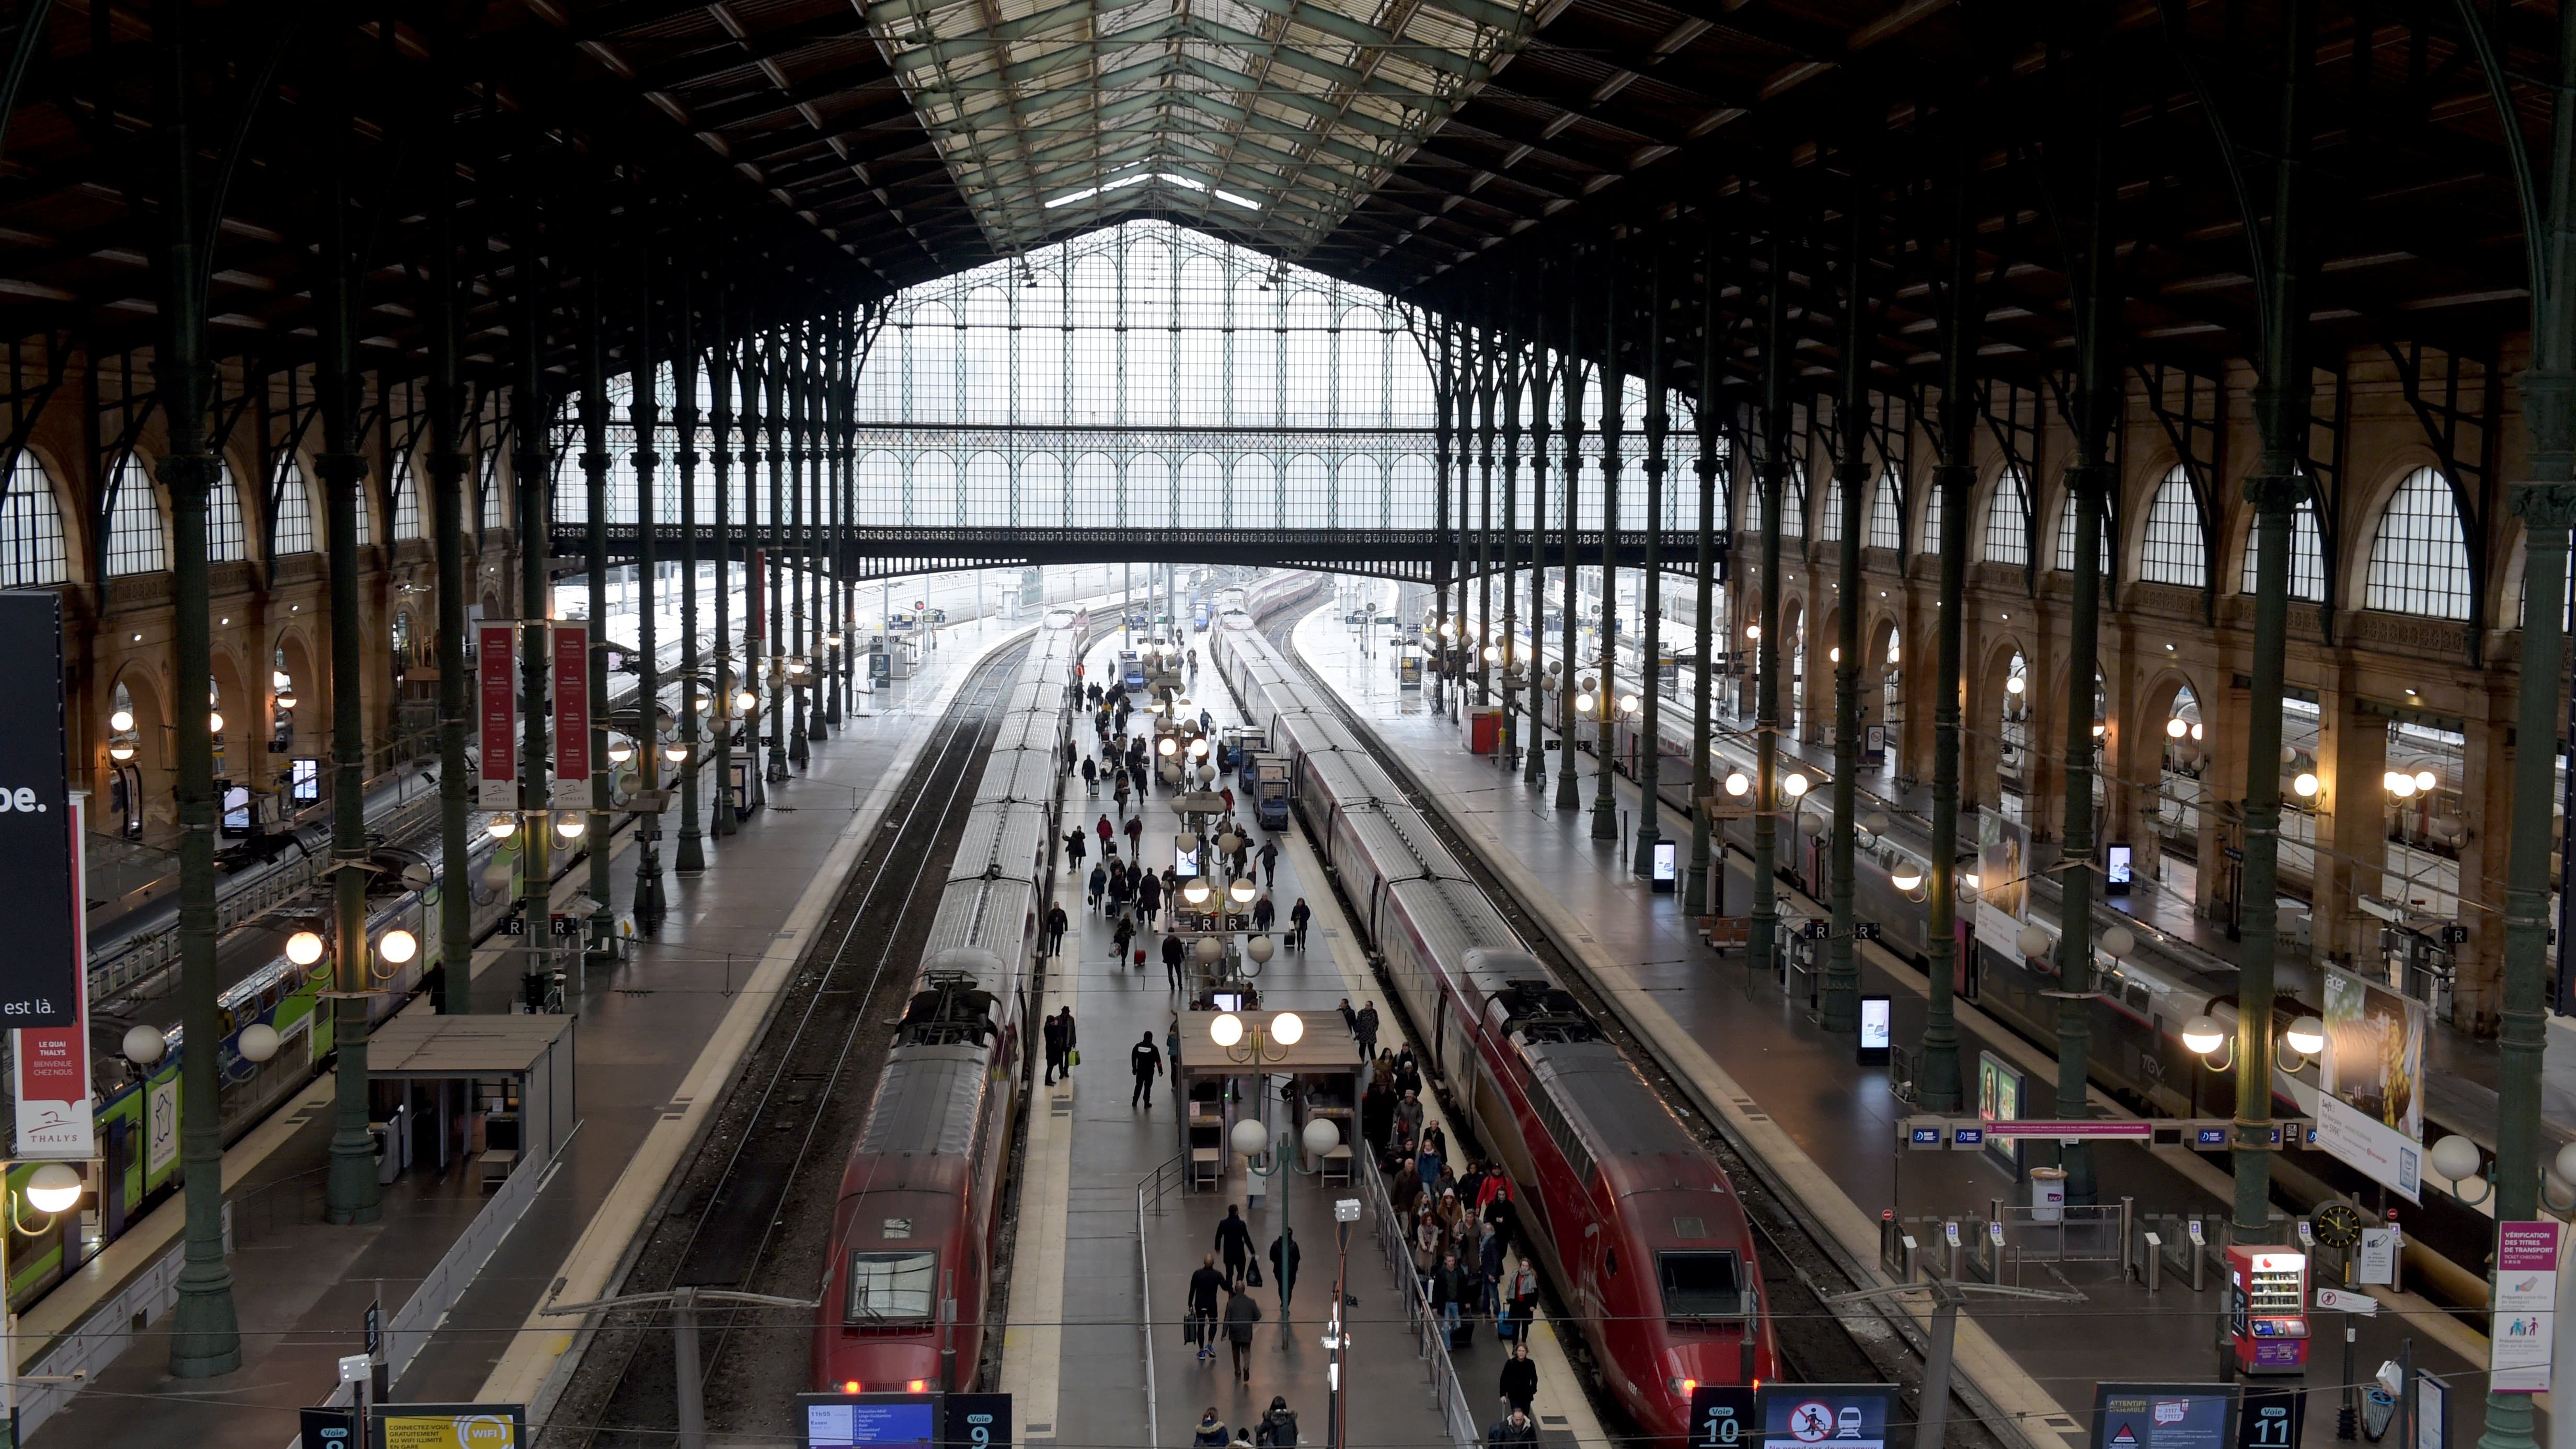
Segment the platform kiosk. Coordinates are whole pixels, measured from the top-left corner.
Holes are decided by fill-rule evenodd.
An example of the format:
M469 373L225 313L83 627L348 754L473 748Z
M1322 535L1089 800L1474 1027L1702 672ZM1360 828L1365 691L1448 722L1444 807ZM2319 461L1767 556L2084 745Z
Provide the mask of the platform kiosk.
M420 1001L371 1033L368 1075L375 1116L405 1135L386 1145L405 1159L447 1164L451 1153L480 1151L479 1176L486 1190L498 1188L523 1171L533 1180L571 1135L579 1120L574 1084L574 1029L577 1018L569 1014L432 1015Z
M1181 1063L1176 1087L1183 1106L1179 1127L1192 1190L1217 1190L1224 1186L1233 1131L1239 1121L1256 1118L1265 1100L1283 1097L1288 1105L1284 1120L1268 1121L1274 1140L1283 1129L1293 1144L1309 1121L1320 1118L1335 1121L1343 1144L1318 1165L1330 1180L1347 1180L1355 1137L1360 1061L1357 1042L1331 1012L1296 1013L1248 1007L1238 1013L1191 1009L1180 1014ZM1233 1024L1230 1030L1220 1027L1220 1017Z
M2308 1348L2308 1257L2304 1252L2261 1244L2237 1244L2227 1248L2228 1330L2234 1365L2241 1375L2304 1372Z

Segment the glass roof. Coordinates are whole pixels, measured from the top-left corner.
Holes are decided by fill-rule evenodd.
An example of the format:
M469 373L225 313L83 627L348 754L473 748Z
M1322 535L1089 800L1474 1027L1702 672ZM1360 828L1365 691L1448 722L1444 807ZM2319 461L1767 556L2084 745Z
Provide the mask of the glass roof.
M869 26L992 244L1006 256L1126 210L1149 209L1205 222L1296 257L1330 232L1529 36L1543 0L888 0L866 8Z

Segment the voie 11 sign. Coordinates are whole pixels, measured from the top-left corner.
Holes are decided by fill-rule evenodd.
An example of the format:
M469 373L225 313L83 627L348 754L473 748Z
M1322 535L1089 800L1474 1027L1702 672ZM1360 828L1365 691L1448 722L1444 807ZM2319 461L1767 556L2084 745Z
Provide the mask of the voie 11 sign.
M1763 1386L1758 1393L1756 1416L1761 1425L1761 1449L1885 1449L1898 1391L1893 1384L1786 1384Z

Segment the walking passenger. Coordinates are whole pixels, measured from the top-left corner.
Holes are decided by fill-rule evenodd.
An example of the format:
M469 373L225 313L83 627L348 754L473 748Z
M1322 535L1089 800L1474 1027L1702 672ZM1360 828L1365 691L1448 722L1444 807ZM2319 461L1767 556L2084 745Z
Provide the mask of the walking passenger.
M1161 1053L1154 1043L1150 1031L1142 1033L1138 1044L1131 1049L1131 1068L1135 1084L1131 1096L1131 1110L1140 1105L1150 1112L1152 1103L1152 1089L1155 1078L1160 1075L1162 1068Z
M1239 1205L1229 1204L1226 1217L1217 1227L1213 1247L1225 1265L1225 1281L1230 1288L1242 1283L1252 1252L1252 1240L1248 1225L1241 1216Z
M1223 1283L1222 1275L1217 1271L1215 1255L1209 1254L1203 1260L1202 1267L1193 1273L1188 1286L1189 1340L1197 1345L1199 1362L1208 1362L1214 1360L1218 1312L1218 1296Z
M1241 1284L1236 1284L1225 1308L1225 1323L1236 1379L1242 1383L1249 1383L1248 1357L1255 1326L1263 1316L1257 1304Z

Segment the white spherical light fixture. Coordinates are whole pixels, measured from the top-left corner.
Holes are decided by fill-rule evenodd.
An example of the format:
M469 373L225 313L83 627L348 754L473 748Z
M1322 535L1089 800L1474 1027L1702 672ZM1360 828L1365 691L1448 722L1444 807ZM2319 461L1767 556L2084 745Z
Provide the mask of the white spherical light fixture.
M126 1031L121 1042L122 1053L131 1062L146 1067L156 1064L166 1055L167 1042L162 1030L145 1024L139 1024Z
M40 1213L51 1215L63 1213L77 1205L84 1191L84 1183L80 1173L66 1163L52 1162L39 1167L31 1176L25 1189L28 1205Z
M1293 1046L1302 1040L1304 1029L1302 1018L1292 1011L1282 1011L1274 1017L1271 1026L1271 1038L1283 1046Z
M275 1055L281 1044L281 1037L274 1027L264 1023L254 1023L240 1030L237 1039L237 1049L243 1058L254 1063L264 1063Z
M1246 1119L1236 1123L1230 1134L1230 1142L1235 1152L1246 1157L1258 1156L1269 1148L1269 1134L1263 1124L1256 1120Z
M1219 1013L1210 1023L1209 1030L1211 1040L1221 1048L1230 1048L1240 1043L1244 1035L1243 1023L1234 1013Z

